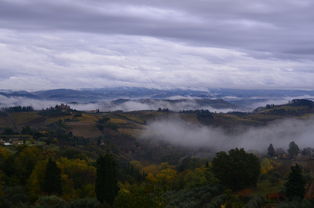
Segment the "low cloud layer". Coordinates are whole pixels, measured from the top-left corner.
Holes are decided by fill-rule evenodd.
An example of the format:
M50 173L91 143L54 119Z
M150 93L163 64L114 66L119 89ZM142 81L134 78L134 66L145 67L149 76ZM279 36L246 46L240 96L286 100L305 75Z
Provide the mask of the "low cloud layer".
M196 103L192 98L190 101L187 101L173 104L166 101L160 100L151 100L147 104L139 100L131 100L118 104L117 104L112 101L105 100L91 103L66 103L73 109L84 111L99 110L103 112L116 111L122 111L127 112L131 111L152 110L158 110L159 108L166 109L166 108L172 111L193 110L199 110L199 109L212 111L213 112L229 112L235 110L231 108L214 108L210 106L201 106ZM49 100L34 99L16 96L12 97L8 97L0 95L0 109L9 107L18 106L32 106L36 110L40 110L58 105L65 102Z
M8 97L0 95L0 109L5 108L17 106L30 106L34 108L36 110L40 110L48 108L53 107L62 103L62 102L59 101L43 100L32 99L23 97ZM100 104L94 103L87 103L85 104L67 104L73 109L85 111L100 109Z
M171 111L177 112L185 110L208 110L212 112L221 112L223 113L228 112L235 111L235 108L216 108L209 105L201 105L197 103L195 99L189 99L191 100L187 100L174 103L170 102L166 100L147 100L149 101L145 102L142 100L131 100L120 104L116 104L109 102L105 102L101 106L100 110L105 111L115 111L119 110L127 112L128 111L152 110L165 109L167 109Z
M154 121L147 126L141 137L144 139L148 139L166 142L175 145L190 148L206 148L217 151L226 150L237 147L242 147L249 150L255 150L265 152L269 144L271 143L276 147L287 149L290 142L294 141L301 147L314 147L314 137L313 139L314 131L314 119L312 118L307 120L299 120L293 119L276 121L268 124L267 126L259 127L251 127L239 133L231 134L226 132L222 129L188 123L179 119L174 119Z

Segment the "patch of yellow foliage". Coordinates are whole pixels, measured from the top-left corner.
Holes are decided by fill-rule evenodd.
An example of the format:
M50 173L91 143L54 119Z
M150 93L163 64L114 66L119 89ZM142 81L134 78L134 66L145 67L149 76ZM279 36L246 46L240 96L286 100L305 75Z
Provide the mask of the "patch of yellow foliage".
M262 158L261 165L261 174L266 174L270 171L274 169L276 166L276 162L268 158L264 158L263 160Z

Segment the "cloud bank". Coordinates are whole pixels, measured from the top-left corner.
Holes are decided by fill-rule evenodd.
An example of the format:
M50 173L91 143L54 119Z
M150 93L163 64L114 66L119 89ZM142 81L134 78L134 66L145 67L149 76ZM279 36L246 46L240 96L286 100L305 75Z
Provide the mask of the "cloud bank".
M217 151L226 150L236 147L265 152L269 144L272 143L277 149L278 147L287 149L290 142L294 141L301 147L314 147L314 142L313 138L314 132L313 125L314 127L314 118L304 120L299 120L293 119L276 121L268 124L267 126L246 128L241 132L232 134L227 132L221 128L216 128L188 123L185 121L178 119L171 119L155 121L149 124L141 136L141 138L146 139L160 141L187 148L206 148Z

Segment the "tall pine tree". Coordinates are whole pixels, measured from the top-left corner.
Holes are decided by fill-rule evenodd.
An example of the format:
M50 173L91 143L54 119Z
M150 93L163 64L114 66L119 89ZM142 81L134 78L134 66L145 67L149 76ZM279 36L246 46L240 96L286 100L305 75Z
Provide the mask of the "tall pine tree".
M276 153L274 148L272 144L270 144L267 150L267 153L269 157L274 157Z
M101 203L105 202L111 205L112 205L117 194L119 189L118 187L117 180L116 165L113 156L109 154L104 155L106 156L100 156L97 160L97 174L95 186L95 190L97 198Z
M302 173L303 172L301 167L297 164L296 165L291 167L291 170L289 174L288 180L285 185L285 191L286 195L290 200L295 199L302 199L304 198L305 190L305 185L306 183Z
M300 151L300 150L297 144L293 141L289 143L289 147L288 152L291 158L295 158L298 154Z
M55 161L49 159L47 164L43 182L42 185L42 191L47 194L50 195L54 194L57 195L61 195L62 193L62 186L61 175L61 171L58 167Z

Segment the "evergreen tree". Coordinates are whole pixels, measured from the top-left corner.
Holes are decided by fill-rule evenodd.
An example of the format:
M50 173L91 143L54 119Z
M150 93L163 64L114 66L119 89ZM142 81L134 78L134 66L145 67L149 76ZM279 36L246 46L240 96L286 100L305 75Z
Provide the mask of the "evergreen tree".
M118 187L117 180L116 165L113 156L109 154L108 154L104 156L100 156L97 160L97 172L95 188L96 195L98 200L102 203L106 202L107 203L111 205L112 205L117 194L119 189Z
M291 143L290 141L288 152L291 158L295 158L298 154L300 151L300 150L297 144L293 141Z
M270 144L267 150L267 153L269 157L274 157L276 154L275 150L272 144Z
M302 169L297 163L296 165L291 167L291 170L289 174L288 180L285 185L285 191L286 195L290 200L295 199L302 199L304 198L305 188L305 180L302 173Z
M42 185L42 191L50 195L54 194L58 195L62 194L62 189L61 172L60 167L59 169L56 163L56 162L50 159L49 159L47 164L43 182Z
M260 173L260 163L258 158L253 154L245 152L244 149L236 149L238 148L230 150L227 154L226 152L221 152L217 153L215 158L212 161L212 170L215 176L220 180L222 184L234 190L239 190L243 188L249 187L256 186L257 181Z

